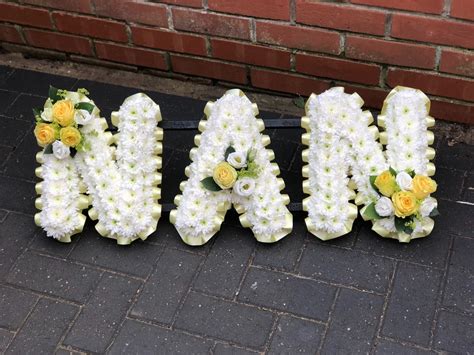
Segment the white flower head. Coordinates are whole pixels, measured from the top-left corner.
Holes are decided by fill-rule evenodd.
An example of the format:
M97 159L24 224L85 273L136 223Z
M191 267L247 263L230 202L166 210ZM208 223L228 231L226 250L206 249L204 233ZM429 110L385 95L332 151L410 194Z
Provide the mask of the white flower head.
M248 197L249 196L254 192L255 188L255 180L251 178L245 177L242 178L238 180L237 180L233 187L233 191L239 195L244 197Z
M66 158L66 157L70 156L70 148L60 141L55 141L52 145L52 147L53 153L56 158L61 160Z
M375 209L377 213L378 214L383 217L387 217L392 215L394 211L393 205L391 200L387 197L384 196L379 199L375 205Z
M396 177L396 182L401 189L407 191L412 190L413 186L412 185L412 178L407 172L401 171L403 172L399 172Z
M227 158L227 162L235 168L238 169L245 167L247 164L246 157L246 153L241 151L239 152L234 152L229 154Z
M431 197L426 197L422 202L420 206L420 213L422 217L428 217L433 210L433 209L437 208L437 201L436 199Z
M93 117L92 114L85 110L77 109L79 110L75 110L75 114L74 118L76 123L79 124L84 125L90 123Z
M52 122L53 118L52 108L50 107L46 107L48 108L44 108L43 112L41 114L41 119L48 122Z

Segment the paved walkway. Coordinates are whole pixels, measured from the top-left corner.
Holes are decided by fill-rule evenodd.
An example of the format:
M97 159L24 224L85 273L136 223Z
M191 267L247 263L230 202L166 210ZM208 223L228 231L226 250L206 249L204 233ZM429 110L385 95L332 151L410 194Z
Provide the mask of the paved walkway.
M33 122L31 108L43 104L49 83L67 89L85 87L106 116L136 90L0 66L0 352L24 354L81 352L92 353L175 353L252 354L260 352L293 354L299 352L333 354L366 353L387 354L474 353L474 189L474 147L463 145L449 147L445 141L438 139L437 174L441 216L437 218L435 230L430 237L406 245L382 239L370 231L369 224L358 220L352 233L335 241L322 243L306 233L302 214L296 213L293 234L275 245L259 245L250 232L239 227L235 212L229 213L221 232L205 247L191 248L182 243L164 214L155 233L145 242L136 242L130 247L118 247L113 241L100 238L89 220L84 232L70 244L61 244L49 239L33 224L36 145L32 133ZM300 129L271 130L272 144L292 201L301 201ZM163 202L171 203L182 179L195 132L166 130L165 134ZM187 98L150 92L150 96L160 105L165 120L197 120L201 118L204 102ZM279 114L264 112L262 118L277 118Z

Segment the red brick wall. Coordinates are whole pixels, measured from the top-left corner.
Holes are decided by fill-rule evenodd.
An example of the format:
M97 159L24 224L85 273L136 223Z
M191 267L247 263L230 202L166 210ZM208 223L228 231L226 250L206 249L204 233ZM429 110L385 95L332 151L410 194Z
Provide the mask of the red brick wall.
M0 1L0 41L23 45L15 48L37 47L64 53L72 60L96 59L126 64L140 69L149 68L174 74L205 77L242 86L287 93L306 95L320 92L333 85L344 85L349 92L357 91L370 107L379 108L387 92L397 84L420 88L432 97L432 115L438 118L474 124L474 0L341 0L337 1L297 0L165 0L161 1L93 0L28 0Z

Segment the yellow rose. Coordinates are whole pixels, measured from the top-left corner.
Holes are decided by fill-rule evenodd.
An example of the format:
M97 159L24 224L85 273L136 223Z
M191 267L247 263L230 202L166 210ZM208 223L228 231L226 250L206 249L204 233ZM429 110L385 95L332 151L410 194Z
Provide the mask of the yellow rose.
M392 201L394 206L395 214L398 217L404 218L413 214L417 211L418 207L416 196L412 192L404 191L393 193L392 197Z
M423 199L429 195L430 194L436 191L437 187L437 185L435 181L429 177L421 175L416 175L413 179L413 192L417 199Z
M213 178L217 185L223 189L228 189L232 187L237 179L237 172L229 163L225 162L220 162L215 168L213 174Z
M54 142L56 138L56 132L55 128L51 125L46 123L38 123L35 128L34 130L34 134L36 138L39 145L41 146L45 146Z
M60 100L55 103L52 108L53 117L53 121L56 122L63 127L71 126L74 122L74 116L75 112L73 103L69 100Z
M60 138L62 143L69 147L74 147L78 145L81 141L81 135L78 129L74 127L65 127L60 130Z
M397 187L395 178L391 173L390 171L386 170L376 177L374 184L378 189L382 195L389 197L395 192Z

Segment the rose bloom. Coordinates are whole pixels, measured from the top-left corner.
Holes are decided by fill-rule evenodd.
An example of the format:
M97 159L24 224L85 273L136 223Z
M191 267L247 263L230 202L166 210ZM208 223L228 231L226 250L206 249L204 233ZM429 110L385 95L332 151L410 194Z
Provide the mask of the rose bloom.
M401 191L393 194L392 197L392 201L394 206L395 214L398 217L404 218L413 214L417 211L418 208L417 199L414 193L406 191Z
M386 170L376 177L374 184L379 190L382 195L389 197L396 191L396 183L395 178L391 173L390 171Z
M55 141L56 137L56 131L52 125L45 123L38 123L35 128L34 130L34 134L36 138L39 145L41 146L45 146Z
M74 127L65 127L60 130L60 136L61 142L63 142L66 146L70 147L74 147L78 145L81 141L81 135L78 129Z
M69 126L74 123L74 117L75 111L73 103L69 100L60 100L55 103L52 108L53 118L54 122L57 122L60 126L65 127Z
M237 178L237 172L229 163L225 162L220 162L215 168L213 172L213 178L217 185L223 189L227 189L231 188L234 184Z
M422 199L426 197L430 194L436 191L437 187L437 185L435 181L429 177L421 175L416 175L413 179L413 192L415 195L417 199Z

